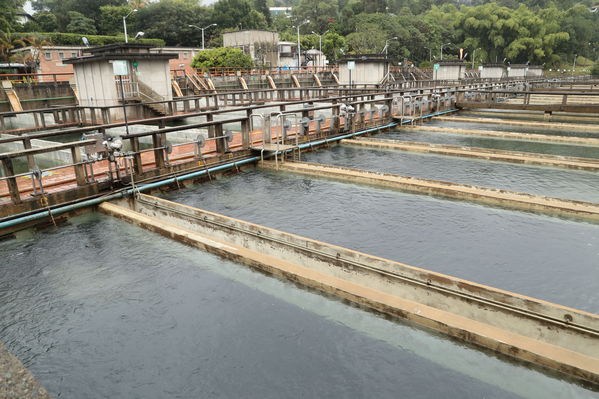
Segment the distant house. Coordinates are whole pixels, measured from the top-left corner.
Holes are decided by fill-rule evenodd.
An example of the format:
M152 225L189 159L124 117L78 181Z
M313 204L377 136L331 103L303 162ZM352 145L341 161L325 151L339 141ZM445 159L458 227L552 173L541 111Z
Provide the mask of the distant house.
M599 11L599 4L595 5L589 8L589 11L593 13L598 13Z
M269 10L272 16L287 16L291 15L292 11L292 7L270 7Z
M246 54L250 55L256 64L260 66L266 66L273 67L279 65L279 36L277 32L255 29L251 30L246 30L223 33L223 46L241 49Z

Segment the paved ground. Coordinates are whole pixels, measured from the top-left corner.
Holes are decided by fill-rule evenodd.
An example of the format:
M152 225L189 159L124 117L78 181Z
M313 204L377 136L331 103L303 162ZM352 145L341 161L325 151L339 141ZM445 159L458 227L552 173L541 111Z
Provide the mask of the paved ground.
M35 378L23 365L17 358L13 355L0 343L0 398L5 399L50 399L51 397Z

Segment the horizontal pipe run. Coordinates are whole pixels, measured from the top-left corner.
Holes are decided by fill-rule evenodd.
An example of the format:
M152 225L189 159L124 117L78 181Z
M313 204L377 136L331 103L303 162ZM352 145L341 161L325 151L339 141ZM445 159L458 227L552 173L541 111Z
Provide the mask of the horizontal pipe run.
M504 207L546 214L553 216L575 217L599 222L599 204L587 202L562 199L498 189L404 176L329 165L300 162L286 163L276 165L270 161L260 163L261 168L295 173L322 178L330 178L346 182L380 186L418 194L424 194L470 201L498 207Z
M462 146L446 145L407 141L393 140L385 139L361 138L359 139L353 139L343 140L341 144L380 149L384 149L413 152L437 154L439 155L461 157L511 163L542 166L558 167L562 168L589 171L599 171L599 159L570 157L526 152L521 152Z
M597 384L599 380L599 319L596 315L377 257L319 241L306 238L158 198L141 194L138 198L105 203L100 206L102 211L173 239L294 282L346 299L359 305L396 317L403 318L472 344L488 348L503 354L564 373L572 377Z
M467 129L451 128L432 126L414 126L405 128L423 132L430 132L451 134L479 136L484 137L493 137L512 140L538 142L556 143L572 145L591 146L599 146L599 138L576 137L570 136L548 135L529 133L522 133L472 129Z
M52 209L51 211L47 210L2 222L0 222L0 231L6 229L38 220L61 215L67 213L80 209L97 205L103 202L121 198L131 195L137 192L144 192L186 180L194 179L203 176L207 174L241 166L259 161L259 156L249 158L201 170L191 173L159 181L138 186L137 187L123 190L119 192L96 198Z

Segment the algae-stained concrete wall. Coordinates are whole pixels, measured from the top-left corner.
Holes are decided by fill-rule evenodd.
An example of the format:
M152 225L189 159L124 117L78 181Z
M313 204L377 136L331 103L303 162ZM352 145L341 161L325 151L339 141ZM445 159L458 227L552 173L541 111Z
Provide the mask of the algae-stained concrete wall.
M588 381L599 381L597 334L599 319L595 315L399 263L318 241L305 238L142 194L138 200L123 200L115 203L104 203L99 207L103 211L185 243L288 279L344 298L370 308L414 321L452 336L528 361L549 367Z
M62 106L77 105L77 100L74 92L69 82L63 82L51 83L26 83L24 84L14 83L13 87L20 100L24 110L31 109L49 108L53 106Z

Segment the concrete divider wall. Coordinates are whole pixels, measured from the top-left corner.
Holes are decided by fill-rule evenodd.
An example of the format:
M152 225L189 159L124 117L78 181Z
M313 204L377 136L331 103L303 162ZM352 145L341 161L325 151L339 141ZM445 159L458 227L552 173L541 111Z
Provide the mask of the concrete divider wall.
M159 233L208 250L217 254L351 300L361 305L410 320L464 340L525 360L561 371L584 380L599 382L599 318L595 315L402 264L318 241L312 240L142 194L139 200L122 201L117 204L107 203L100 205L103 211L134 222Z

